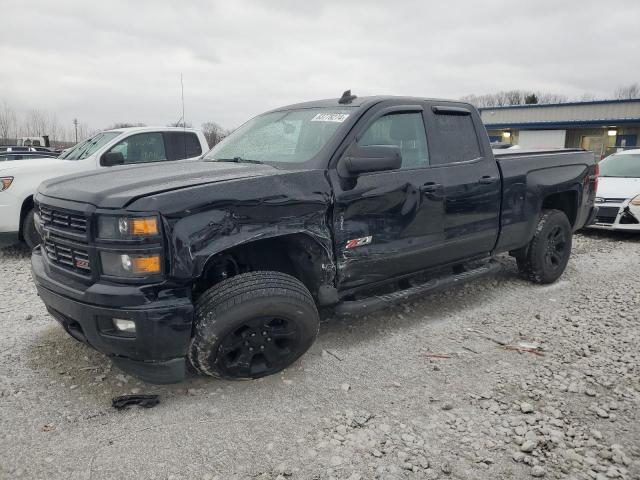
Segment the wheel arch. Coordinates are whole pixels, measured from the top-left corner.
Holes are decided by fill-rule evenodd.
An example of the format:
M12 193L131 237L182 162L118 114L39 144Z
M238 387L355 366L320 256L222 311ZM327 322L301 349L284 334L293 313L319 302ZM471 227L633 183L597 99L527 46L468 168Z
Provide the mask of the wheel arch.
M29 211L34 207L34 195L32 194L27 196L23 202L21 207L19 221L19 239L24 242L23 230L23 226L24 220Z
M565 213L572 227L575 227L577 219L579 197L578 196L578 192L574 190L565 190L567 191L558 192L547 195L542 201L541 210L547 210L552 209L559 210Z
M197 295L218 282L235 275L252 271L270 270L288 274L300 280L307 288L319 304L330 304L334 295L335 263L333 259L333 251L323 242L308 232L296 232L245 241L225 249L208 255L199 268L193 286L194 294Z

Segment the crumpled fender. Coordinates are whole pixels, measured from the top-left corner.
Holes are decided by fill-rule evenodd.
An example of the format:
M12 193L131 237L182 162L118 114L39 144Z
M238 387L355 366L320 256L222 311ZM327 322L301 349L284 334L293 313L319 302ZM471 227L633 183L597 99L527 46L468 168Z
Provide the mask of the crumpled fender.
M171 275L175 278L189 280L200 276L207 262L212 256L231 248L257 240L299 233L304 233L313 239L326 251L328 260L333 264L334 260L329 210L331 203L331 188L322 170L307 171L285 171L278 174L253 177L234 181L202 186L171 192L163 202L175 208L168 210L161 210L172 251Z

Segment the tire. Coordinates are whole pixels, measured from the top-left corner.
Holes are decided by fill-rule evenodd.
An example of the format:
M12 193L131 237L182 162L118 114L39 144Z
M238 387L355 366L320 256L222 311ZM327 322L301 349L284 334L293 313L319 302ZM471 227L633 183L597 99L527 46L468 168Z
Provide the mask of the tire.
M319 315L314 301L308 289L297 279L284 273L269 271L258 271L238 275L222 281L204 292L195 302L195 331L188 354L191 365L200 373L218 378L233 379L259 378L276 373L290 365L306 352L316 339L319 328Z
M572 239L572 227L564 212L557 210L543 210L538 222L533 238L525 249L518 251L515 255L519 270L535 283L546 284L554 282L561 276L565 269L571 253Z
M23 220L22 225L22 236L27 246L32 249L36 246L41 243L41 239L37 231L35 226L34 219L35 209L32 208L26 215Z

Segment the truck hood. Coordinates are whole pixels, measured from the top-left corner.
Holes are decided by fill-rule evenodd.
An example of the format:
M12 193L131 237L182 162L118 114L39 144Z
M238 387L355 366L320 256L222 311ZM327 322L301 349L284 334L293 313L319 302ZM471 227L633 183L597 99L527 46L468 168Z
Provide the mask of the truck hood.
M22 172L39 171L55 171L62 172L58 175L63 175L66 169L72 170L75 162L61 159L54 157L43 157L41 158L36 158L6 161L0 162L0 174L14 174Z
M38 192L44 196L87 203L103 208L123 208L139 198L170 191L207 184L232 181L251 177L278 174L280 170L267 165L204 161L178 161L180 162L157 163L123 167L115 167L84 174L69 175L45 181L40 185Z
M608 177L600 177L598 181L598 187L596 196L602 198L630 199L640 194L640 178Z

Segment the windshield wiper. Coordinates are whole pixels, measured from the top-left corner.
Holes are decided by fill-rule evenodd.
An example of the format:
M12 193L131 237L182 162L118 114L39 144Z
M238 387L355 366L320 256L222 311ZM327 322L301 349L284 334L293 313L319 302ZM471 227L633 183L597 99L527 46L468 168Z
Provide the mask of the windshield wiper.
M245 159L241 157L237 156L232 158L227 158L217 159L214 161L223 162L244 163L258 164L262 164L263 162L258 160L246 159Z

